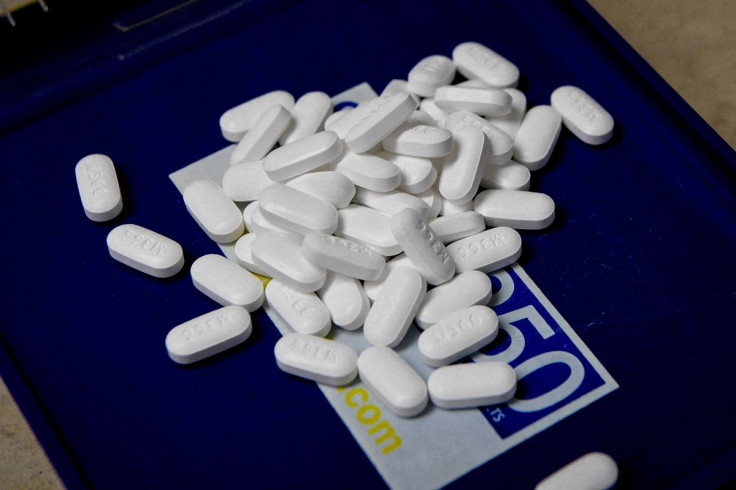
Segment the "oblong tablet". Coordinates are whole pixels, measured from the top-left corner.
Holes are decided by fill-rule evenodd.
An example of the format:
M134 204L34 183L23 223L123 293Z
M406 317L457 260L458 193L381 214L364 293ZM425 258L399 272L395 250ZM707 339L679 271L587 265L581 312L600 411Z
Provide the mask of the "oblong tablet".
M223 113L220 119L220 127L224 138L232 142L238 142L243 136L253 125L264 112L274 105L281 105L290 111L294 105L294 99L292 95L284 91L273 91L262 95L230 109Z
M429 221L429 225L436 237L444 244L451 243L458 240L481 232L485 230L485 222L482 215L474 211L463 212L439 217Z
M487 305L492 297L492 285L489 276L485 273L473 269L459 274L449 281L428 291L416 314L415 321L420 328L426 329L445 318L473 305Z
M499 227L490 229L476 235L459 240L447 246L447 253L453 258L458 273L473 270L477 270L488 273L499 269L516 261L521 254L521 237L516 230L506 227Z
M244 162L229 167L225 172L222 179L222 188L225 194L232 200L236 202L247 202L254 201L260 198L260 193L267 187L275 183L274 181L270 179L263 169L262 163L259 159L258 161Z
M183 191L183 199L187 209L198 224L212 240L218 243L229 243L240 237L244 231L243 215L234 203L215 182L201 178L189 184Z
M214 355L244 342L250 335L252 331L252 325L250 316L247 310L238 306L226 306L176 326L166 335L165 344L171 359L180 364L189 364Z
M278 367L285 372L320 383L335 386L340 386L350 383L357 375L357 354L353 348L342 343L310 335L294 333L280 338L273 349Z
M239 265L222 256L214 254L207 254L195 260L191 267L190 272L194 286L205 295L224 306L233 305L242 307L252 313L262 305L264 298L263 287L261 281Z
M529 168L510 159L508 162L498 165L487 165L481 179L481 186L488 189L528 190L530 185L530 180L531 176Z
M523 92L514 88L505 88L504 90L512 97L511 107L511 111L507 114L503 116L495 116L487 118L493 125L513 139L517 133L527 109L527 102L526 97Z
M78 189L85 213L90 220L98 222L108 221L119 215L123 207L123 203L114 165L112 161L108 156L100 154L92 154L83 158L76 164L75 172Z
M477 127L482 130L488 139L490 144L490 156L488 162L490 164L500 164L510 160L513 152L513 142L512 138L485 119L477 115L467 111L460 111L450 114L445 121L445 128L450 131L454 132L464 125L469 125Z
M110 231L106 240L111 257L118 261L135 269L155 277L163 278L173 276L181 270L184 264L183 250L179 244L173 240L143 227L132 224L123 224Z
M334 169L350 179L355 185L379 192L386 192L395 189L401 183L401 172L397 166L377 156L368 154L359 154L347 152L337 164Z
M583 488L591 490L605 490L613 487L618 480L618 467L614 459L604 453L593 452L585 455L568 464L543 480L536 486L534 490L564 490L572 488Z
M520 126L514 141L514 159L518 162L524 164L531 170L538 170L547 164L557 142L560 133L562 120L560 114L550 106L541 105L534 107L527 112Z
M275 184L263 189L259 202L259 210L266 219L279 226L296 233L305 234L315 231L330 234L336 230L338 217L337 210L329 202L319 199L297 189L281 184Z
M302 292L310 292L315 291L324 285L325 278L325 270L307 260L300 252L300 247L299 243L273 233L259 234L252 246L251 253L254 264L269 276L282 282L293 289Z
M279 143L283 146L316 133L320 131L326 118L331 114L333 109L330 97L324 92L317 91L304 94L297 100L291 112L291 122L281 137Z
M455 266L451 258L447 253L443 244L436 236L426 221L417 211L407 208L396 214L391 220L391 230L397 241L419 272L430 284L437 285L447 281L452 278L455 272Z
M472 126L462 126L453 133L455 140L455 145L452 151L442 159L442 165L438 181L438 189L443 198L462 203L472 201L478 190L483 172L490 159L490 144L486 136L479 128Z
M424 381L405 360L390 348L383 346L373 346L366 349L358 356L358 370L360 378L377 397L393 412L400 416L409 417L417 415L424 410L428 401L427 387Z
M402 250L391 230L391 217L373 209L358 205L350 205L338 211L338 226L335 232L336 236L349 239L366 245L384 256L391 256L399 254Z
M370 302L359 280L329 271L325 283L316 293L328 309L332 323L346 330L354 330L362 326L370 308Z
M380 151L376 155L399 167L401 180L398 188L403 191L412 194L417 194L428 190L433 184L437 177L437 172L433 164L429 159L402 155L386 151Z
M244 222L249 232L260 234L274 233L300 243L303 239L303 235L289 230L283 227L277 225L268 220L261 214L260 209L259 201L254 201L244 208L243 214Z
M507 114L511 111L511 96L503 90L488 88L452 86L444 86L437 89L434 96L434 103L445 112L466 111L486 116L499 116Z
M380 276L386 262L382 255L363 244L346 239L322 233L313 232L306 235L301 246L301 252L308 260L328 270L350 277L365 280L375 280Z
M398 127L413 113L417 106L416 102L409 93L397 92L378 105L349 130L344 141L351 151L358 153L368 151Z
M563 86L556 89L551 96L551 106L559 112L566 127L582 141L592 145L599 145L609 141L613 133L614 121L610 114L593 98L580 88L572 86Z
M452 133L446 130L432 125L418 124L407 121L382 140L381 145L385 150L409 156L432 158L437 158L448 154L451 150L453 146Z
M475 42L464 42L454 48L452 55L453 60L459 72L468 79L476 78L493 87L511 87L517 84L519 76L519 70L515 65L497 53L483 45Z
M475 352L492 341L498 334L498 319L495 313L489 307L481 305L473 305L444 318L428 328L419 336L418 345L420 356L424 362L431 366L436 367L447 365Z
M329 311L314 293L297 291L277 279L272 279L266 287L265 294L268 304L273 310L294 332L322 337L329 333L331 326Z
M252 246L257 238L257 233L251 232L244 235L236 241L234 248L234 253L239 265L250 272L264 276L268 276L265 272L255 265L252 258Z
M424 218L428 216L429 207L425 201L420 198L410 194L394 190L386 192L378 192L359 187L355 193L354 202L387 214L392 216L405 209L410 208L416 211Z
M451 59L441 55L434 55L425 58L418 62L408 74L407 87L409 91L423 97L432 97L435 91L438 87L452 83L455 75L455 66Z
M230 164L236 164L245 161L251 161L261 159L269 153L285 130L290 121L290 111L280 105L274 105L262 113L251 129L243 136L231 154L230 159Z
M434 371L428 379L428 388L431 399L434 405L447 409L455 409L477 407L502 403L511 399L515 393L516 385L516 375L514 369L506 363L498 361L461 364L442 367ZM574 488L575 484L564 488Z
M426 283L423 277L415 269L400 267L391 271L370 310L364 324L364 335L371 344L393 347L399 344L404 337L426 292Z
M288 181L286 185L304 192L314 197L322 199L328 202L338 209L342 209L348 205L354 197L356 190L355 185L344 175L335 171L320 171L303 174Z
M555 203L547 194L517 190L493 189L480 192L474 201L474 209L483 215L488 226L508 226L516 229L535 230L546 228L554 221L555 213Z
M272 180L279 181L284 181L320 167L338 158L342 151L342 143L337 134L331 131L322 131L284 145L270 152L263 160L263 169Z

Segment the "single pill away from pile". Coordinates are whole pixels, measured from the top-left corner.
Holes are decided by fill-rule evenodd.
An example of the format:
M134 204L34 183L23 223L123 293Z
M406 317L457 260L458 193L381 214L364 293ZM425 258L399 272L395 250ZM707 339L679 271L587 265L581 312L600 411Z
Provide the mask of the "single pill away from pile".
M460 364L442 367L432 372L428 380L428 388L430 397L434 405L446 409L457 409L477 407L497 404L509 401L515 394L517 377L514 369L506 363L498 361ZM574 485L569 485L561 488L584 488Z
M492 284L488 274L475 270L469 270L459 274L449 281L428 291L416 314L415 321L420 328L427 329L444 318L471 306L488 304L492 295Z
M300 252L300 244L288 238L267 232L259 235L251 247L251 254L254 264L269 276L282 282L295 290L302 292L314 292L324 284L326 276L325 269L314 264L305 258Z
M318 168L338 158L342 151L342 143L337 134L331 131L322 131L293 142L272 151L263 159L263 169L270 179L277 181L284 181Z
M304 334L292 333L285 336L278 340L274 348L274 354L279 368L285 372L320 383L335 386L341 386L349 383L357 377L357 360L358 356L354 349L347 345L339 342Z
M550 106L542 105L534 107L527 112L520 126L514 141L514 159L518 162L524 164L532 171L540 169L547 164L559 137L562 121L560 114Z
M417 269L426 280L433 285L441 284L451 279L455 272L455 264L447 253L443 244L436 236L427 222L417 211L407 208L395 215L391 220L391 231L399 244Z
M234 241L242 235L245 229L242 214L234 203L215 182L201 178L189 184L183 191L183 199L188 211L203 230L212 240L218 243L229 243Z
M331 327L330 314L326 307L313 292L308 293L297 291L277 279L272 279L266 287L265 294L268 305L289 328L295 332L323 337L329 333Z
M563 86L556 89L551 96L551 105L561 115L564 125L577 137L582 141L591 145L599 145L609 141L613 133L614 123L612 116L593 98L580 88L572 86Z
M226 306L205 314L174 327L166 336L165 343L169 355L172 360L180 364L190 364L224 351L245 341L251 335L252 329L251 319L247 310L238 306Z
M360 378L375 395L393 412L402 417L410 417L415 416L422 412L428 403L428 396L426 383L412 367L395 351L385 346L373 346L366 349L358 356L358 370Z
M75 173L79 193L86 216L91 220L97 222L109 221L119 215L123 207L123 203L115 169L113 162L108 156L100 154L92 154L83 158L76 164Z
M199 258L192 264L190 272L193 283L196 289L223 306L231 305L240 306L252 313L263 304L264 297L263 288L261 281L239 265L222 256L214 254L208 254Z
M366 115L350 129L345 137L345 144L355 153L366 152L376 145L405 121L416 109L417 104L410 94L403 92L399 92L390 96Z
M152 276L160 278L171 277L180 271L184 264L183 250L179 244L173 240L143 227L132 224L123 224L110 231L106 240L110 255L114 259L137 270Z
M452 60L442 55L432 55L421 60L412 68L408 75L407 84L408 91L416 94L422 97L432 97L436 89L441 86L451 84L454 78L456 69Z
M515 65L494 51L479 43L473 42L464 42L454 48L452 55L453 60L459 72L468 79L478 79L493 87L513 87L518 83L519 71Z
M615 461L609 455L599 452L591 452L575 460L547 477L535 486L535 490L565 490L573 488L582 488L590 490L605 490L613 487L618 479L618 467Z
M473 305L444 318L424 331L418 339L418 346L421 359L427 364L434 367L447 365L475 352L488 344L498 335L498 319L495 313L489 307L481 305Z
M386 262L382 255L363 244L346 239L318 232L313 232L306 235L301 245L301 253L310 261L328 270L350 277L365 280L374 280L380 277Z
M370 310L364 324L364 336L371 344L392 347L397 346L404 338L420 304L426 292L426 282L419 272L412 268L400 267L391 271Z
M294 99L292 95L284 91L273 91L262 95L230 109L223 113L220 119L220 127L224 138L229 141L234 142L238 142L243 136L254 124L261 116L265 111L275 105L280 105L289 111L294 107Z
M538 230L545 228L553 222L555 217L555 203L547 194L517 190L493 189L480 192L474 200L474 209L483 215L488 226L507 226L515 229Z
M490 273L514 262L520 257L522 241L518 231L508 227L497 227L457 241L447 246L447 253L453 258L458 273L473 270Z

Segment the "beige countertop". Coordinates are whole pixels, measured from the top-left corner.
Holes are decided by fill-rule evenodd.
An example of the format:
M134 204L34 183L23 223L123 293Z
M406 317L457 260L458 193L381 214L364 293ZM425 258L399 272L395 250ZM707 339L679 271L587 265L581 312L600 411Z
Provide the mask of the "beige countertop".
M736 2L725 0L588 0L691 105L732 147L736 148L736 31L733 27L733 21L736 17ZM4 383L0 379L0 489L57 489L63 486L9 393Z

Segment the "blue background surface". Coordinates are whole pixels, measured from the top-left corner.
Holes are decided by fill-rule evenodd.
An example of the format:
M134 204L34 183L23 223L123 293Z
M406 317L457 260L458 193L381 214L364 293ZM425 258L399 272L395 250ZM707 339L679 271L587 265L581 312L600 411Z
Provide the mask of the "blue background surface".
M99 55L75 75L2 106L0 145L4 171L0 201L4 221L2 311L0 322L0 371L69 488L208 488L233 486L376 487L383 481L314 384L280 374L271 353L279 334L261 313L251 340L230 352L188 368L170 362L163 343L167 330L216 306L193 288L186 270L169 280L154 280L109 259L104 237L115 225L132 221L181 242L189 266L195 257L218 251L190 217L168 174L225 146L217 122L222 111L262 93L280 88L299 96L314 89L334 94L366 80L378 91L393 78L403 78L424 55L449 54L458 43L474 39L516 62L530 106L546 103L553 89L566 83L581 86L611 112L618 125L611 143L591 148L564 131L549 165L533 176L532 189L552 195L558 210L556 222L545 232L523 232L524 248L519 262L621 386L618 390L456 481L454 487L528 488L562 465L592 449L610 453L620 464L622 487L709 487L736 477L736 384L732 382L736 316L736 156L586 4L531 1L422 3L366 2L222 2L223 14L188 19L182 12L180 30L170 28L168 19L142 27L149 35ZM97 225L84 218L72 171L80 157L99 151L114 159L126 203L122 215L111 223Z

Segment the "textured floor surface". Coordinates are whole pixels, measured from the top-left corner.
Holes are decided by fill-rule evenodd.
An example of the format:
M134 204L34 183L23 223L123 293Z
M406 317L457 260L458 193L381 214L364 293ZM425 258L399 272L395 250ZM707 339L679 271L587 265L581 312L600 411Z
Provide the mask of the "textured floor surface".
M732 147L736 148L736 31L733 27L733 21L736 17L736 2L728 0L651 0L644 2L637 0L588 0L689 103ZM55 489L63 487L46 457L15 404L4 383L0 379L0 489Z

